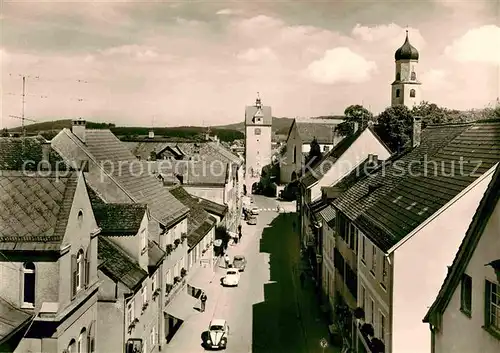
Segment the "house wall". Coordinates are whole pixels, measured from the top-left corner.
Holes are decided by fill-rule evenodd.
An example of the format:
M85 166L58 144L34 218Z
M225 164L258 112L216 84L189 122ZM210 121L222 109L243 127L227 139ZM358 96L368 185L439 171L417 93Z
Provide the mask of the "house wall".
M447 274L447 266L451 265L479 203L492 177L493 169L490 170L473 183L473 187L466 189L455 202L447 207L445 211L438 215L417 233L406 241L395 251L394 266L393 313L393 351L413 353L429 352L431 340L429 326L421 321L432 304Z
M329 305L333 312L335 300L335 271L333 259L334 254L335 242L335 233L333 229L323 220L323 226L322 233L323 239L322 258L323 260L322 265L322 269L323 291L328 298Z
M247 171L249 174L252 169L260 174L262 168L266 165L271 163L271 148L272 126L245 125L245 162ZM255 134L256 129L260 129L260 135Z
M320 146L320 151L324 154L331 150L335 145L335 144L339 142L334 140L332 143L324 144L319 144ZM309 153L310 151L310 143L305 143L301 145L301 149L302 153Z
M485 322L485 279L500 286L493 267L484 264L500 258L500 244L499 240L500 226L500 203L497 203L471 259L464 272L472 278L472 308L470 317L466 315L460 310L461 302L461 290L460 283L456 288L450 301L442 317L441 328L435 335L435 353L458 352L476 352L493 353L500 352L500 340L482 328Z
M384 160L390 157L390 153L381 143L376 136L372 133L370 129L366 129L353 143L340 157L333 166L316 184L311 187L311 202L321 197L321 187L334 185L342 178L348 174L358 166L362 162L367 159L369 154L376 154L379 160Z
M224 186L216 187L207 187L197 186L183 185L185 190L192 195L210 200L220 204L225 204L225 190Z
M287 183L293 180L291 177L293 172L299 174L302 164L302 142L297 130L296 123L294 122L289 134L288 138L286 142L286 151L280 163L280 181L283 183ZM296 149L296 162L294 163L293 155L294 151L294 146Z

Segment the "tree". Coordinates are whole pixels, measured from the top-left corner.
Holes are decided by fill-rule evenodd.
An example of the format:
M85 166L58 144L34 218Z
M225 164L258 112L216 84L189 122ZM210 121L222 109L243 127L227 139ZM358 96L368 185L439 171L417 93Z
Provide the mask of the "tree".
M413 115L407 107L403 105L399 105L397 106L389 107L378 116L377 123L375 130L380 137L391 150L399 153L411 139L413 124Z
M8 130L5 128L1 130L0 135L2 137L8 137L9 135Z
M463 115L460 111L450 109L442 107L440 107L434 103L430 103L426 101L422 101L419 105L414 106L411 111L414 116L418 116L422 117L422 125L424 129L428 124L439 124L457 122L463 122L465 119Z
M369 123L375 121L373 114L361 105L349 105L344 111L344 121L337 126L337 131L343 136L348 136L354 133L354 124L357 122L359 129L363 129L367 127Z
M311 141L310 146L310 150L306 160L306 164L307 166L310 162L313 163L318 161L322 158L322 154L320 146L316 138L316 137Z

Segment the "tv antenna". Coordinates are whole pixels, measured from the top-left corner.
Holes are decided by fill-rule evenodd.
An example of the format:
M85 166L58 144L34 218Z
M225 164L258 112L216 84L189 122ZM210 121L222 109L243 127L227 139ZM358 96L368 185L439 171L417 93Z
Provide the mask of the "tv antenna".
M22 121L22 128L23 138L27 137L26 136L25 120L26 121L37 122L36 120L32 119L22 116L9 115L9 117L19 119Z

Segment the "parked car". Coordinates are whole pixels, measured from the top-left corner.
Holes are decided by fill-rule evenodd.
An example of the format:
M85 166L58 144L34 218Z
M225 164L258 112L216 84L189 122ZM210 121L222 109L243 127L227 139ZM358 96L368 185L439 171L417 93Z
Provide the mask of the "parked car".
M229 269L228 269L224 278L223 279L222 284L225 286L235 287L238 286L240 278L240 274L238 269L231 268Z
M205 343L205 348L212 349L227 349L227 344L229 332L229 327L225 319L213 319L209 325L208 331L208 335L207 339Z
M246 264L246 258L242 255L235 255L233 259L233 265L232 267L239 270L241 272L243 272L245 270Z
M258 207L252 207L251 212L252 215L258 215L260 211Z
M257 223L257 217L254 215L250 215L247 220L247 224L252 225L256 225Z
M258 194L256 195L262 194L263 190L263 186L261 182L256 182L252 184L252 194Z

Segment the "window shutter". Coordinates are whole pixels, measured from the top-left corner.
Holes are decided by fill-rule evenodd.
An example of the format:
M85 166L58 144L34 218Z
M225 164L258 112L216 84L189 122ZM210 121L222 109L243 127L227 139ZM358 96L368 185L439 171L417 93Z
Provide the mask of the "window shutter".
M84 282L85 288L88 286L90 277L90 249L88 249L86 253L85 260L84 265L85 263L84 270Z
M75 297L77 290L77 260L76 255L71 255L71 279L72 293L71 291L72 298Z

